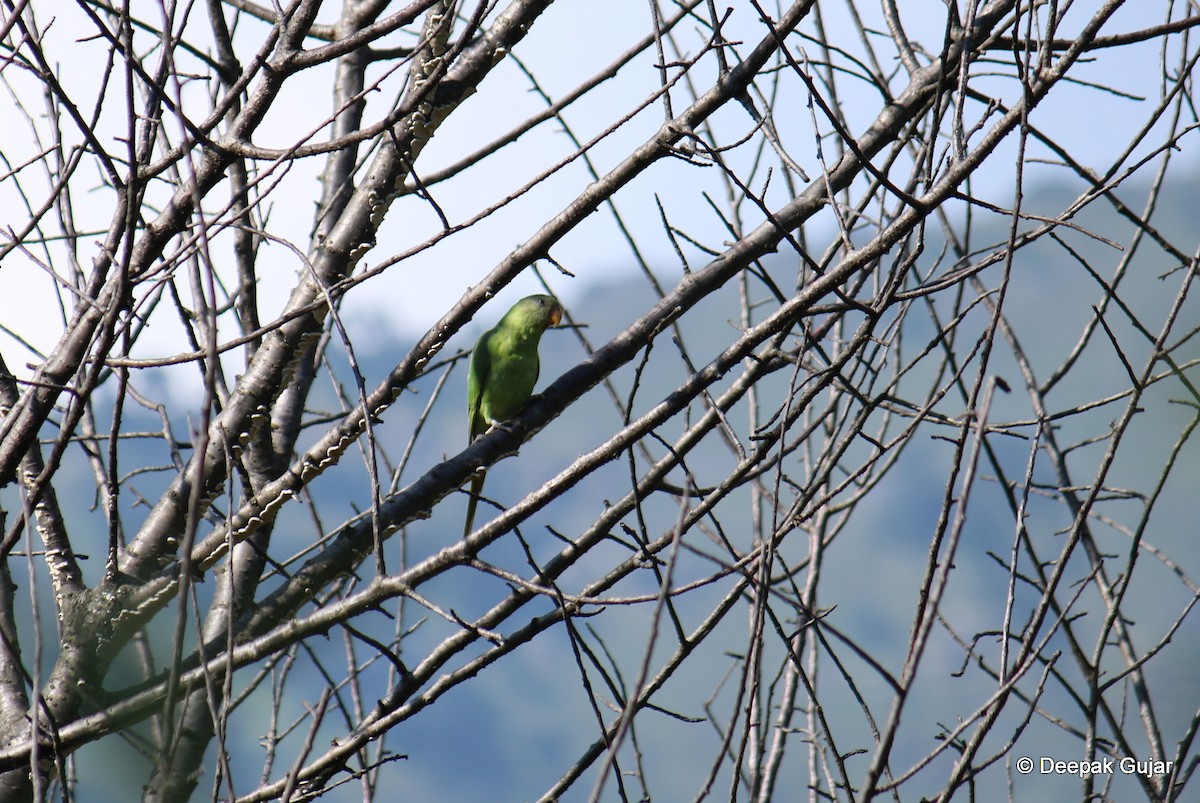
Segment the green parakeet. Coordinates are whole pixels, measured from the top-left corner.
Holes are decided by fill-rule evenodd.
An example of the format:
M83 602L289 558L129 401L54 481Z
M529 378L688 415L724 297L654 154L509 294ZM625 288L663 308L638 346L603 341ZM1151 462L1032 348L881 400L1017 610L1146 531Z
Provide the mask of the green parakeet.
M531 395L539 374L538 344L544 331L560 322L563 310L558 301L549 295L533 295L520 300L506 313L496 326L481 335L474 348L469 365L467 384L469 443L487 431L491 425L511 418L518 414ZM464 536L471 532L477 503L485 478L485 471L479 471L471 482Z

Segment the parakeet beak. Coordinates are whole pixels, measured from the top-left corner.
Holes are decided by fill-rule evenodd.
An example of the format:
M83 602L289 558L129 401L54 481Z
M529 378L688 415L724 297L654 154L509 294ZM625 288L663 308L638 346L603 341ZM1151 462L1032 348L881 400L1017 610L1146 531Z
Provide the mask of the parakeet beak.
M562 311L560 308L553 310L550 316L551 326L558 326L561 320L562 316Z

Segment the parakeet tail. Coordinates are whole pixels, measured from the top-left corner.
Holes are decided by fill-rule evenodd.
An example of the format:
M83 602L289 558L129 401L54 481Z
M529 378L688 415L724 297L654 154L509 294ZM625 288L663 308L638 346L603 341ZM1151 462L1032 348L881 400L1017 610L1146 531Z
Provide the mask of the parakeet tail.
M470 484L468 504L465 525L463 534L464 538L469 535L472 530L478 499L479 499L487 472L481 471L475 475Z

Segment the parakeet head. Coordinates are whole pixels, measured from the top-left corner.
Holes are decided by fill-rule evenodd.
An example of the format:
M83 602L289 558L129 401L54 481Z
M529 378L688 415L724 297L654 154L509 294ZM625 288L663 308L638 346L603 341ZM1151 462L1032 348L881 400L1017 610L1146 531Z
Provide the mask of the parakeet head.
M533 295L524 298L517 302L505 315L501 322L501 326L509 326L535 330L539 333L552 326L558 325L562 318L563 309L559 302L553 297L548 295Z

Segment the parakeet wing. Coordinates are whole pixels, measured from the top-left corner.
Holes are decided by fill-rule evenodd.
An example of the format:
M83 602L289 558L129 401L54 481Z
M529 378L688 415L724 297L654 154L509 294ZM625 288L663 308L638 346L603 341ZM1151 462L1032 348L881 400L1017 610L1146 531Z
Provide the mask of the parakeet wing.
M487 385L490 370L491 356L486 343L492 331L483 334L478 340L470 358L467 382L468 422L468 444L487 429L488 423L484 420L481 409L482 397Z

